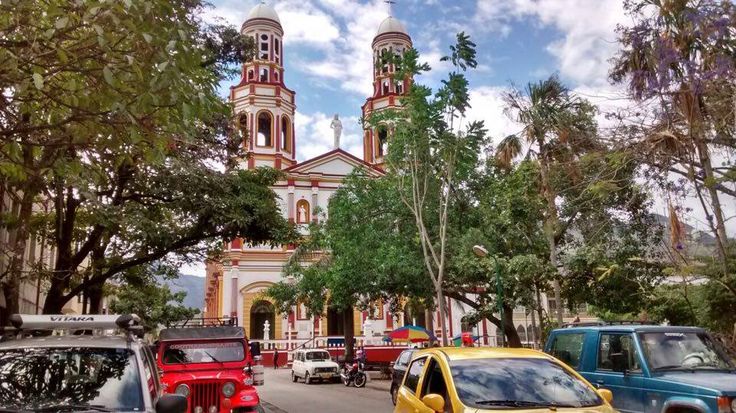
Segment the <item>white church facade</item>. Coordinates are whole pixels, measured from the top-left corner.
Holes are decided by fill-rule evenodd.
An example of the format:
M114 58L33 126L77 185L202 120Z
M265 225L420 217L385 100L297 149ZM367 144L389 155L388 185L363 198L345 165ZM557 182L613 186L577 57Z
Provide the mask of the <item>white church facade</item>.
M241 81L231 88L230 98L240 123L248 128L248 138L244 143L250 156L240 164L242 168L271 167L282 170L287 177L272 187L279 198L281 212L291 223L306 226L310 221L320 219L314 212L316 208L326 212L330 197L353 170L360 168L376 178L383 174L383 158L386 152L387 129L365 129L363 139L363 160L339 148L340 123L338 119L333 120L334 137L324 137L335 141L334 150L298 163L295 155L299 139L295 134L296 93L286 86L284 75L283 30L277 12L267 5L259 4L250 13L241 30L244 35L252 36L256 42L257 51L254 60L244 63ZM235 317L251 339L296 343L318 337L340 336L344 333L342 315L328 311L321 317L310 317L302 306L293 307L288 314L279 314L264 290L283 279L283 268L294 249L288 245L278 249L245 246L239 239L227 245L220 261L207 263L204 314L209 317ZM363 117L380 110L400 107L400 99L409 87L409 79L395 79L392 65L373 64L373 93L362 107ZM354 331L358 337L366 333L375 339L406 323L424 324L424 315L390 314L388 304L383 304L371 314L357 310L353 312ZM381 24L372 43L374 62L378 62L382 52L390 50L399 53L412 47L412 41L403 24L393 17L387 17ZM468 310L463 304L448 299L448 333L452 336L461 333L462 317ZM522 308L513 317L523 341L532 341L532 320ZM496 328L485 320L472 328L485 344L496 344ZM434 314L434 326L438 326L438 314Z

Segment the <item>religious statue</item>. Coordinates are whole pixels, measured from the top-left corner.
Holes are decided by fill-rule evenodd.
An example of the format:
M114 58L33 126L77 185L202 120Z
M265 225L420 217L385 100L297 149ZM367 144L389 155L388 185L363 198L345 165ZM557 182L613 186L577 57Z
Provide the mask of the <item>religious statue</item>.
M302 204L301 204L298 209L299 218L298 222L301 223L306 223L307 221L307 212L306 207Z
M270 324L268 320L267 319L264 323L263 328L263 340L269 340L270 334Z
M335 114L330 126L333 130L334 136L334 149L338 149L340 145L340 140L342 129L342 124L338 116L338 114Z

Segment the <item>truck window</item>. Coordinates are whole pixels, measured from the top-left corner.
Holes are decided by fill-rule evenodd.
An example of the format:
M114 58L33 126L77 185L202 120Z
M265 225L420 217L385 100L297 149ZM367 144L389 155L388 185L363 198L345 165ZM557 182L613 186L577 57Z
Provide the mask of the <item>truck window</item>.
M632 335L623 333L606 333L600 335L598 358L598 369L603 370L616 370L637 371L641 370L638 353L636 349Z
M552 355L568 365L576 369L580 368L580 362L583 346L585 333L564 333L562 334L557 334L552 344L550 352Z
M418 383L425 363L427 358L420 358L412 362L406 374L404 382L404 386L408 388L413 392L416 392Z

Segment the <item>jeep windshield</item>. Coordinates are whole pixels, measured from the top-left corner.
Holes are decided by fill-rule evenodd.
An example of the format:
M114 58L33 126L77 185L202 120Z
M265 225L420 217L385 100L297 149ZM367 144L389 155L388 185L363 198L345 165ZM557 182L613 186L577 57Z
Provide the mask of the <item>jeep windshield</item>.
M650 368L655 371L660 370L676 370L680 369L687 370L730 370L734 368L733 364L725 357L710 337L706 333L686 332L671 332L654 332L640 333L641 343Z
M331 359L329 353L325 351L317 351L313 352L307 352L305 356L306 356L306 360L317 361L326 361Z
M97 348L24 348L0 350L0 410L25 411L145 411L139 370L133 352L127 349Z
M240 362L244 360L245 356L244 346L242 341L214 341L210 342L171 343L164 349L163 360L164 364L185 364L208 363Z
M485 359L471 359L450 361L451 374L458 394L464 405L479 409L575 408L594 407L604 403L595 391L560 365L544 358L487 358ZM443 388L438 393L447 392Z

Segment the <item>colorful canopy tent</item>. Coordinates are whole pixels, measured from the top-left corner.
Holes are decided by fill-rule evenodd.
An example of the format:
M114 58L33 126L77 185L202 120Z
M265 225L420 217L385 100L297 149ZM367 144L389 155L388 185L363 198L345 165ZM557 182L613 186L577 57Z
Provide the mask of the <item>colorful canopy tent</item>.
M436 339L432 333L421 327L410 325L401 327L394 330L384 337L384 341L399 342L410 342L414 343L432 341Z

